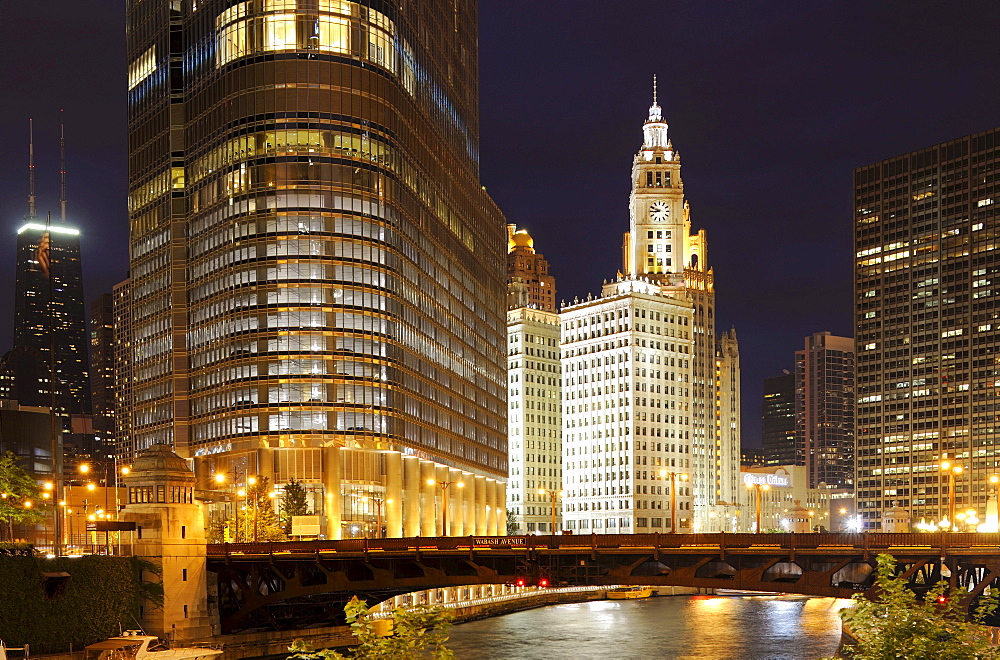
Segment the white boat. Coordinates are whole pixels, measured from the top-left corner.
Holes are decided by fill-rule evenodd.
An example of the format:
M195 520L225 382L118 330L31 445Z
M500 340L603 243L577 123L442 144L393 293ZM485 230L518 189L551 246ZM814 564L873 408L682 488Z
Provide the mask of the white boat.
M127 631L124 635L89 645L85 649L86 653L85 660L212 660L223 654L223 650L209 647L180 647L157 650L150 650L160 641L154 636L144 635L139 631Z

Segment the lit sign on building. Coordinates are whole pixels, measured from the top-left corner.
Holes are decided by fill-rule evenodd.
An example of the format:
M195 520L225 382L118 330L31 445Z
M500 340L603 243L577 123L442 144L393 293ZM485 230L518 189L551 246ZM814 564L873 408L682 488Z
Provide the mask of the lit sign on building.
M749 486L758 485L765 485L781 487L790 487L790 479L786 476L782 476L774 474L743 473L743 479L744 483Z

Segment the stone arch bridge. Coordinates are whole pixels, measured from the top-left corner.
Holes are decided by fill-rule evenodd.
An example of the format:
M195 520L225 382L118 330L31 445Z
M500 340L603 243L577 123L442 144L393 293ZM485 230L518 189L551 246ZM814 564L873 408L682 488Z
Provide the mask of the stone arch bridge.
M402 593L454 586L547 581L549 585L655 585L780 592L844 598L871 589L876 554L886 553L896 557L899 572L917 592L943 579L970 591L969 603L1000 578L1000 534L962 533L906 534L875 533L725 534L665 534L404 538L207 545L210 580L216 580L222 632L294 629L343 623L342 605L355 594L372 604Z

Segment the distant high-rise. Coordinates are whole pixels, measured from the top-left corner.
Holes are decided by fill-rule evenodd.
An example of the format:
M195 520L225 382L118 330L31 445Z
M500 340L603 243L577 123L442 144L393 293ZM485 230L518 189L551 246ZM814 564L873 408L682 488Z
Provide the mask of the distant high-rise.
M516 225L508 224L508 256L507 261L508 309L512 309L528 307L552 312L556 312L555 297L555 278L548 273L548 264L543 255L534 251L534 241L526 230L516 230Z
M504 219L479 180L477 7L472 1L200 0L196 3L129 2L127 9L131 330L131 451L164 442L195 462L203 485L213 470L232 477L259 472L280 484L294 477L313 490L333 537L376 533L375 501L385 498L387 534L421 530L417 504L434 507L435 484L484 479L489 486L450 490L448 500L458 507L460 492L493 519L450 517L448 533L499 526L506 470ZM439 476L412 482L426 495L392 495L410 458ZM437 516L424 519L423 530L434 534Z
M55 407L60 412L89 414L91 406L82 275L78 229L62 224L46 224L44 220L28 219L18 230L15 292L14 349L24 349L35 362L39 380L27 387L19 381L17 388L20 404L31 406L50 406L50 347L55 349L54 371L56 387ZM47 251L47 264L39 263L39 247L44 241L43 252Z
M113 286L112 297L114 363L113 382L114 404L114 435L117 455L124 460L129 460L133 457L132 448L132 409L133 405L132 390L134 361L132 347L133 343L130 302L131 298L130 280L127 279Z
M796 452L795 432L796 426L795 405L795 376L789 372L782 375L764 379L761 411L762 427L762 447L764 460L767 465L804 465L804 457Z
M854 484L854 459L855 427L854 423L855 375L854 342L851 338L834 336L828 332L818 332L806 338L804 349L795 353L796 441L796 465L806 465L810 488L815 488L821 483L836 489L852 489Z
M105 293L91 301L90 335L90 376L93 412L93 429L102 442L113 453L115 417L114 383L115 373L115 363L114 302L112 293Z
M562 419L559 318L553 302L555 279L548 274L546 260L533 249L533 240L525 230L515 231L514 225L508 225L510 239L508 245L508 304L513 306L507 311L508 353L508 455L509 477L507 492L507 507L512 529L525 533L557 531L561 520L562 460ZM555 498L556 529L552 529L553 494Z
M29 121L29 179L28 212L17 233L13 351L4 358L5 379L14 396L22 405L52 407L61 414L90 414L91 396L88 372L88 354L79 230L66 222L66 170L62 135L60 139L62 189L59 221L39 218L36 205L33 124Z
M940 521L954 501L958 510L974 508L985 521L987 499L995 492L989 478L1000 470L1000 456L996 450L1000 417L1000 365L1000 251L996 248L1000 227L1000 195L996 183L1000 175L1000 128L927 147L854 170L855 267L857 379L857 510L869 527L876 526L882 511L897 503L915 520ZM954 476L954 493L940 464L945 459L964 471Z

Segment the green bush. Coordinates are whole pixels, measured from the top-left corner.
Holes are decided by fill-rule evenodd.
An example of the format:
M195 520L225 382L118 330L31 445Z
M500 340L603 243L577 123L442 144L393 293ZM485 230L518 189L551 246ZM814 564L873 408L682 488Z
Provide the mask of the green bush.
M94 556L49 559L23 556L0 556L0 637L7 646L22 646L28 642L33 653L52 653L80 649L84 646L119 634L121 630L138 628L140 600L147 594L148 586L140 581L141 570L155 570L148 562L135 558ZM45 574L69 573L69 579L49 578L47 594Z

